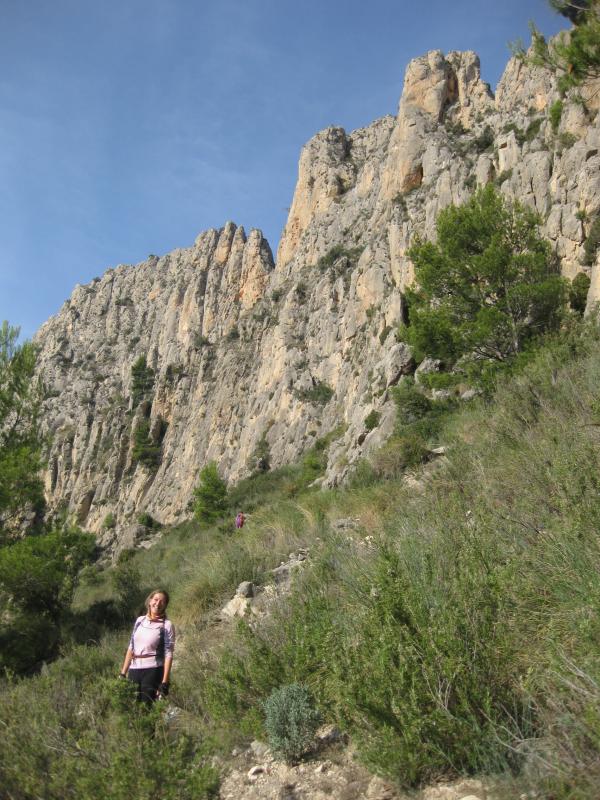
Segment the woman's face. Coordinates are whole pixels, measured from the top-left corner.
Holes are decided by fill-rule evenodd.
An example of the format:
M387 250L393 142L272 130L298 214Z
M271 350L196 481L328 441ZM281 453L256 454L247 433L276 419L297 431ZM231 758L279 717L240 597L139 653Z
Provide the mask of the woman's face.
M164 613L166 606L166 599L164 594L160 593L155 593L150 600L149 604L149 608L151 616L160 616Z

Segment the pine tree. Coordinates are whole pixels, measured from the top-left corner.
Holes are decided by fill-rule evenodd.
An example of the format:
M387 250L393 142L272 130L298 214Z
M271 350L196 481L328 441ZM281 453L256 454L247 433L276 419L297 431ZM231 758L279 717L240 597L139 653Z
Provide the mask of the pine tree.
M42 464L41 452L43 444L38 425L41 404L43 397L43 387L35 377L36 349L30 342L18 345L19 328L11 327L5 320L0 328L0 542L21 526L25 516L39 516L44 506L43 487L40 475Z
M466 355L503 362L520 352L531 338L558 326L566 297L566 283L560 276L548 243L538 234L539 219L531 210L505 200L490 184L478 192L463 206L450 206L441 212L436 222L437 242L417 242L408 252L415 265L416 288L407 293L410 324L405 334L420 356L429 355L451 363Z
M193 494L194 498L194 514L199 521L210 524L214 522L225 514L227 507L226 501L227 495L227 485L218 472L216 463L212 460L200 472L200 481Z
M534 65L546 67L559 76L559 88L564 93L570 89L579 86L587 80L600 77L600 0L549 0L551 5L556 11L570 20L575 26L569 31L563 31L548 42L533 23L531 24L532 42L532 54L527 56L522 45L516 45L516 53Z

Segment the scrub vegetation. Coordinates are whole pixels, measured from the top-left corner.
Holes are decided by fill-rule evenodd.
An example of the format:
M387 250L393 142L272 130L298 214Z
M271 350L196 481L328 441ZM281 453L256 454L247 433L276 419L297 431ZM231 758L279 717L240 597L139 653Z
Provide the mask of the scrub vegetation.
M269 463L236 486L226 488L213 463L203 468L189 522L169 530L149 549L124 551L112 567L94 562L89 538L64 524L12 539L6 526L0 556L0 634L7 660L0 692L0 783L10 800L81 798L200 798L214 796L219 778L212 757L227 758L233 746L266 737L288 759L302 758L318 720L337 724L352 740L358 757L375 772L406 788L469 774L489 776L509 799L529 791L558 800L593 800L600 782L600 436L600 331L595 321L582 319L584 286L570 287L557 276L535 220L488 189L440 221L436 246L421 242L413 252L417 274L408 326L402 331L423 358L440 358L433 372L402 378L394 393L396 424L392 437L372 459L357 465L351 483L334 491L319 489L330 446L344 428L316 441L297 464L271 471ZM181 648L169 699L178 713L139 713L125 683L115 680L131 624L148 589L162 584L171 594L170 614L181 633ZM216 625L217 613L243 580L261 587L273 582L272 570L300 550L308 554L305 567L296 571L289 590L260 622ZM28 490L3 511L8 519L18 507L25 517L37 498ZM2 386L21 363L14 348L0 363ZM240 508L249 513L242 532L235 532L233 519ZM33 464L40 458L41 442L32 441ZM512 238L497 228L498 218L511 226ZM30 371L23 380L33 392Z
M94 645L64 644L64 655L36 676L8 679L1 689L0 716L4 741L0 762L3 785L16 797L97 797L102 779L115 787L111 796L153 797L149 789L177 776L179 797L188 797L187 781L205 781L197 796L208 796L216 779L206 758L257 736L266 737L264 705L274 690L297 684L309 690L323 719L338 724L352 736L361 758L375 771L408 786L465 773L501 775L508 797L533 787L545 796L593 798L599 779L600 595L597 578L600 566L598 492L600 488L600 336L596 326L575 321L539 345L527 362L511 374L499 374L494 392L438 414L432 439L424 427L420 433L428 447L443 441L448 453L437 469L410 466L413 476L426 476L426 492L416 492L399 475L385 480L364 469L351 487L336 491L301 490L293 496L265 483L270 473L257 475L253 510L241 536L223 528L192 523L167 531L156 547L124 556L115 568L85 571L70 612L80 625L115 601L119 570L125 575L124 585L139 584L118 617L106 615ZM138 718L112 681L129 632L119 620L135 616L140 597L159 577L173 593L172 616L185 633L185 652L175 673L172 700L181 710L177 726L166 731L162 717ZM287 600L277 605L266 623L251 628L244 622L216 633L208 621L241 581L269 582L269 571L300 546L309 549L309 566L299 575ZM168 737L175 758L168 766L144 755L125 726L156 726L156 736ZM426 420L436 406L411 402L414 385L398 405L398 428ZM342 534L331 524L340 517L360 518L360 528ZM127 776L141 769L138 786Z

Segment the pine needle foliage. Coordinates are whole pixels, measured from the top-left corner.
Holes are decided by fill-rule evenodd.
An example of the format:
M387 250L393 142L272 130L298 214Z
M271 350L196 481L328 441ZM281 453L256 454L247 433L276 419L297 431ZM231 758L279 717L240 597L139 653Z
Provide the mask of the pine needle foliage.
M449 206L440 213L436 222L437 242L417 242L408 250L415 267L416 288L408 292L410 324L405 334L419 356L434 356L451 365L465 354L475 358L504 362L521 352L530 340L559 326L566 297L566 286L548 244L539 233L540 220L531 210L506 200L489 184L477 192L463 206Z
M18 344L19 328L11 327L5 320L0 327L0 544L14 534L27 514L33 512L39 518L44 506L43 486L40 475L42 464L42 447L44 443L39 431L39 415L44 394L42 385L35 377L36 349L31 343Z
M227 483L220 477L216 463L212 460L200 471L199 484L193 491L193 505L195 518L205 524L212 524L227 512Z
M600 77L600 0L550 0L550 4L556 11L569 19L574 24L571 30L562 32L548 41L535 26L531 23L532 47L530 54L526 54L522 45L518 44L513 48L517 54L534 65L544 67L557 74L559 88L563 94L589 80Z
M133 408L137 407L142 400L149 398L154 388L154 371L149 367L145 356L140 356L134 363L131 368L132 382L131 394Z

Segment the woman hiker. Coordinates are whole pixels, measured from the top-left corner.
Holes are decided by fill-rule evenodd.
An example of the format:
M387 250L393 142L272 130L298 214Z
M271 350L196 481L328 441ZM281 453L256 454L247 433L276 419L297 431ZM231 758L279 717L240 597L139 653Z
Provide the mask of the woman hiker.
M173 656L175 640L175 631L172 623L166 616L166 610L169 600L168 592L158 588L148 596L145 602L147 613L136 620L120 674L121 679L129 678L137 687L137 699L149 706L157 699L167 697L169 689L169 679Z

